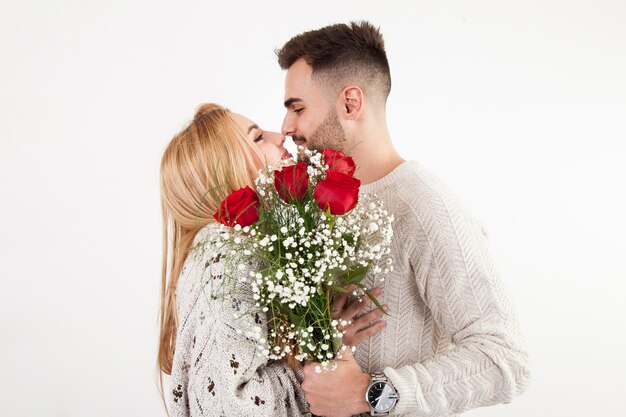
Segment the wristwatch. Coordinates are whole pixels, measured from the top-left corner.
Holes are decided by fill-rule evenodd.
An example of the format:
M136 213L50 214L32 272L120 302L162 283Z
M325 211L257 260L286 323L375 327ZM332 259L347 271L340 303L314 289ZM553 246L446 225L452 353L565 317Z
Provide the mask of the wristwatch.
M366 393L366 400L370 407L370 414L373 416L385 416L389 415L391 410L395 407L399 399L397 392L384 373L380 372L371 373L371 378Z

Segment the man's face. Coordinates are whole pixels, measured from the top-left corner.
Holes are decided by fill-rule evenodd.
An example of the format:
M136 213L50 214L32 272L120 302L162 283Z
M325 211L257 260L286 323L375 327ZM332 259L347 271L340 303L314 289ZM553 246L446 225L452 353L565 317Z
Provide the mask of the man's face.
M312 79L312 69L302 58L293 64L287 72L285 83L285 100L286 114L283 122L282 133L286 136L291 136L296 145L318 150L327 147L345 151L346 136L337 113L336 104L319 83Z

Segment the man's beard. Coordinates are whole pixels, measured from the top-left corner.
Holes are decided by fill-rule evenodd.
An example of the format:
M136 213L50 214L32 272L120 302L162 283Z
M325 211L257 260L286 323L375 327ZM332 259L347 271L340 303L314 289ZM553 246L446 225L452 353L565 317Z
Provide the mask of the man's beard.
M346 152L346 148L348 141L347 137L339 121L335 107L332 106L323 122L318 127L307 140L307 144L310 149L320 151L325 148L331 148L339 151Z

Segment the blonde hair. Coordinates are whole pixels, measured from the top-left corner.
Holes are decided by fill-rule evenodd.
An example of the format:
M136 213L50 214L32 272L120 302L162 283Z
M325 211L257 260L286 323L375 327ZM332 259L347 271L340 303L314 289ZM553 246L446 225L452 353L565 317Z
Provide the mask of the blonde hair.
M171 140L162 157L160 173L161 201L163 217L163 242L159 349L157 359L162 390L162 373L171 374L178 324L176 305L176 287L180 273L196 233L204 226L215 221L213 217L221 202L230 192L248 185L252 187L263 160L261 153L230 115L230 111L216 104L202 104L197 108L194 118L189 125Z

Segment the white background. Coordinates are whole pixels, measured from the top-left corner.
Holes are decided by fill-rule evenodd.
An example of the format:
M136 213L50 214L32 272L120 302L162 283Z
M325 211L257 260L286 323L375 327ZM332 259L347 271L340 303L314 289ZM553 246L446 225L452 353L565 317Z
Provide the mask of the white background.
M278 129L282 121L283 75L272 52L295 34L332 23L366 18L383 28L394 80L388 110L392 138L404 157L417 160L440 176L487 225L503 276L512 293L533 357L533 381L528 391L511 404L472 411L467 416L623 416L626 334L625 323L626 237L624 188L626 151L626 4L622 0L440 1L387 2L377 1L239 2L215 1L176 2L1 0L0 17L0 414L4 416L163 416L157 392L155 364L161 245L158 168L162 151L171 137L191 118L197 104L207 101L219 102L269 128Z

